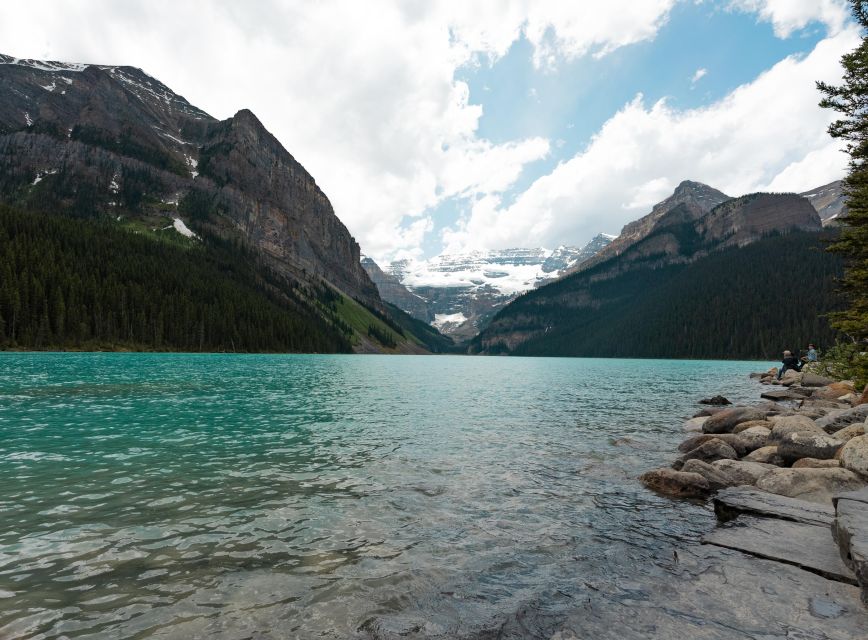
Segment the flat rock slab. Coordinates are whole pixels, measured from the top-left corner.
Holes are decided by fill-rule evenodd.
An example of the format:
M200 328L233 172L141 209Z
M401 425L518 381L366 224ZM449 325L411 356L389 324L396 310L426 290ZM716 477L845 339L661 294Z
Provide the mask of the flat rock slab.
M868 610L860 604L858 588L843 583L831 581L795 567L745 555L737 552L712 546L690 546L678 550L679 562L666 568L652 561L637 564L636 572L628 581L619 576L590 584L581 582L561 599L572 604L566 612L556 611L536 601L527 602L520 610L493 622L486 631L469 634L410 635L411 638L454 637L492 640L496 639L545 638L555 640L735 640L796 640L863 640L868 628Z
M761 398L777 401L792 400L799 400L804 399L802 395L792 392L788 389L776 389L774 390L767 391L761 394Z
M796 566L829 579L854 585L858 584L853 571L844 564L837 546L832 538L829 527L774 519L746 517L736 522L722 525L702 538L703 543L733 549L752 555Z
M729 488L719 491L714 498L715 513L720 521L726 522L743 514L773 518L827 527L831 525L835 517L835 510L830 506L774 494L748 487L743 486Z
M833 497L833 502L836 507L839 500L844 499L863 503L868 505L868 487L864 487L864 488L853 491L841 493Z
M833 530L835 539L838 544L841 556L846 565L853 570L862 589L862 601L868 604L868 504L859 501L840 498L836 504L837 514Z

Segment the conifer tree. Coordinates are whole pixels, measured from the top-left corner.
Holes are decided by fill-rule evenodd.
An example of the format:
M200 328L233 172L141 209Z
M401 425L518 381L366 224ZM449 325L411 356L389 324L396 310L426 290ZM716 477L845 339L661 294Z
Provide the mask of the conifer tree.
M832 316L833 325L858 342L868 342L868 163L868 71L868 0L851 0L853 15L863 29L863 40L855 50L844 55L841 60L844 71L843 84L837 87L820 81L817 86L824 96L819 105L839 112L842 117L830 125L829 132L832 137L846 140L846 151L850 156L849 171L845 184L848 211L839 240L829 248L844 255L846 262L845 274L841 282L848 304L846 309Z

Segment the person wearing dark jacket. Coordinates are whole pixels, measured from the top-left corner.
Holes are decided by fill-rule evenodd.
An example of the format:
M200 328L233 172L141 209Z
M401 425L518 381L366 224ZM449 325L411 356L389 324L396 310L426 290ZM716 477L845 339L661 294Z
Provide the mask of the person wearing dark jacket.
M782 365L779 370L777 377L779 381L787 370L791 370L800 371L802 364L799 359L792 354L789 350L785 350L783 353Z

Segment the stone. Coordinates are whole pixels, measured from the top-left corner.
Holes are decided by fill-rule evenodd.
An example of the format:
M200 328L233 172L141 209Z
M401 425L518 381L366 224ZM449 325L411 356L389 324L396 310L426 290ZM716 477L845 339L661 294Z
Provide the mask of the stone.
M868 509L865 502L848 499L845 494L835 501L836 516L832 529L834 538L839 548L839 552L842 559L855 574L862 591L862 601L868 607Z
M733 404L728 399L720 395L717 395L710 398L700 399L699 404L719 406Z
M709 417L698 417L696 418L692 418L686 421L683 426L684 431L693 432L701 432L703 424Z
M800 432L787 434L780 442L778 446L778 452L787 464L803 458L811 458L823 460L833 459L838 451L843 445L841 441L824 434Z
M727 409L725 407L705 406L692 416L693 418L704 417L708 417L714 415Z
M829 413L825 416L817 419L816 424L822 428L828 433L835 433L841 429L850 425L860 423L864 423L868 417L868 405L860 405L855 407L837 410Z
M711 490L716 491L730 486L734 486L729 475L718 469L706 462L696 459L692 459L684 462L681 471L685 473L697 473L706 479Z
M740 423L752 420L761 420L766 418L766 412L752 407L735 407L718 412L711 416L703 425L703 432L712 434L731 433L734 427Z
M769 438L769 444L776 444L782 442L785 437L792 433L813 433L825 436L825 432L812 420L806 416L796 415L794 416L776 416L772 418L773 425Z
M783 462L778 455L778 446L765 446L750 453L742 459L746 461L775 464L779 463L777 461Z
M801 385L808 387L823 387L831 384L835 382L833 379L808 372L804 372L802 376Z
M688 473L666 468L660 468L644 473L639 479L645 487L662 494L673 497L694 498L706 497L710 490L709 483L705 478L697 473Z
M835 459L802 458L802 459L797 460L792 464L792 468L832 468L841 467L840 461Z
M868 404L868 385L866 385L858 401L854 403L855 406Z
M679 445L678 450L683 453L686 453L709 441L717 439L722 441L732 447L738 457L746 455L749 451L746 441L738 435L732 434L696 434L687 438Z
M710 464L715 469L727 475L730 479L729 486L748 485L754 485L763 475L776 468L774 465L741 460L721 459Z
M774 424L768 420L752 420L745 422L741 423L735 426L732 433L737 434L747 429L757 426L764 427L770 430Z
M812 397L817 399L834 400L850 394L854 391L854 385L850 382L835 382L826 386L816 389Z
M777 389L764 392L761 394L761 398L767 399L775 401L796 400L802 399L801 395L795 393L789 389Z
M683 464L689 460L696 459L708 462L723 459L737 459L738 455L732 447L722 440L717 438L712 438L686 453L678 460L673 464L673 468L680 469Z
M755 426L741 432L736 436L743 446L747 453L763 447L767 445L771 433L769 429L761 426Z
M757 481L756 486L760 489L777 494L825 504L831 504L833 495L845 491L850 491L860 488L865 483L853 472L843 468L823 468L819 469L805 468L794 469L788 468L770 470Z
M851 438L840 450L836 456L844 468L861 476L868 479L868 436L863 435Z
M866 434L866 425L862 422L857 424L853 424L834 433L834 437L845 443L854 437L861 436Z
M829 527L770 518L759 518L747 516L739 521L722 525L702 538L703 544L711 544L737 550L752 555L793 565L830 579L857 585L856 575L842 560L835 546L830 544Z
M834 522L835 511L832 506L819 504L769 493L752 487L741 486L722 489L714 497L715 514L720 521L727 522L743 514L782 519L828 527Z

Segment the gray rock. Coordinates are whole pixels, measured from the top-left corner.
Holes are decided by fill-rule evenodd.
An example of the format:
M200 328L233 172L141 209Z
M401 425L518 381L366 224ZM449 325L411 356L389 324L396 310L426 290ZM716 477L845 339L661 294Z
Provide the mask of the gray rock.
M801 385L808 387L823 387L833 383L835 380L809 372L805 372L802 376Z
M785 462L790 463L803 458L811 458L823 460L832 459L843 445L841 441L824 434L799 432L790 433L783 437L778 446L778 452Z
M833 411L821 418L817 419L816 423L828 433L834 433L843 428L858 423L864 423L868 417L868 405L859 405L855 407Z
M743 431L753 427L758 426L764 427L770 430L773 426L773 423L768 420L753 420L751 421L744 422L735 426L732 433L737 434Z
M679 445L678 450L683 453L687 453L703 444L712 440L720 440L732 447L738 457L746 455L750 450L747 445L747 442L738 435L732 434L699 434L690 436Z
M841 462L843 467L855 473L864 478L868 478L868 436L862 435L850 439L840 450L837 457Z
M846 442L855 437L859 436L866 435L866 425L862 423L857 423L844 428L834 433L834 437L844 442Z
M785 437L792 433L812 433L822 435L826 433L812 420L806 416L796 415L794 416L776 416L772 418L773 426L769 439L769 444L776 444L782 442Z
M703 425L703 432L712 434L731 433L734 427L740 423L752 420L761 420L765 419L767 414L765 411L752 407L735 407L718 412L711 416Z
M743 458L745 461L774 464L783 463L778 454L778 446L766 446L751 452Z
M790 469L772 469L760 478L756 484L757 488L776 494L826 504L831 504L833 495L841 492L854 490L860 488L864 483L857 475L847 469L841 468L814 469L810 468Z
M842 466L839 460L835 459L802 458L802 459L797 460L792 464L792 468L836 468Z
M699 417L695 418L692 418L686 421L683 426L683 430L690 432L701 432L703 424L709 418L705 417Z
M640 480L645 487L662 494L674 497L705 497L710 491L709 483L705 478L697 473L687 473L666 468L660 468L647 472L640 476Z
M715 491L734 485L729 475L718 469L706 462L696 459L692 459L685 462L681 470L683 473L696 473L704 477L707 481L711 490Z
M754 485L763 476L770 471L777 468L773 465L741 460L720 459L710 465L724 474L730 479L729 486L750 485Z
M761 426L755 426L740 432L736 437L743 445L747 453L761 448L767 445L771 433L769 429Z
M728 399L720 395L717 395L710 398L700 399L699 404L719 406L728 405L733 404Z
M722 440L717 438L713 438L686 453L672 466L676 469L680 469L683 464L689 460L695 459L707 462L711 462L722 459L737 459L738 455L732 447Z

